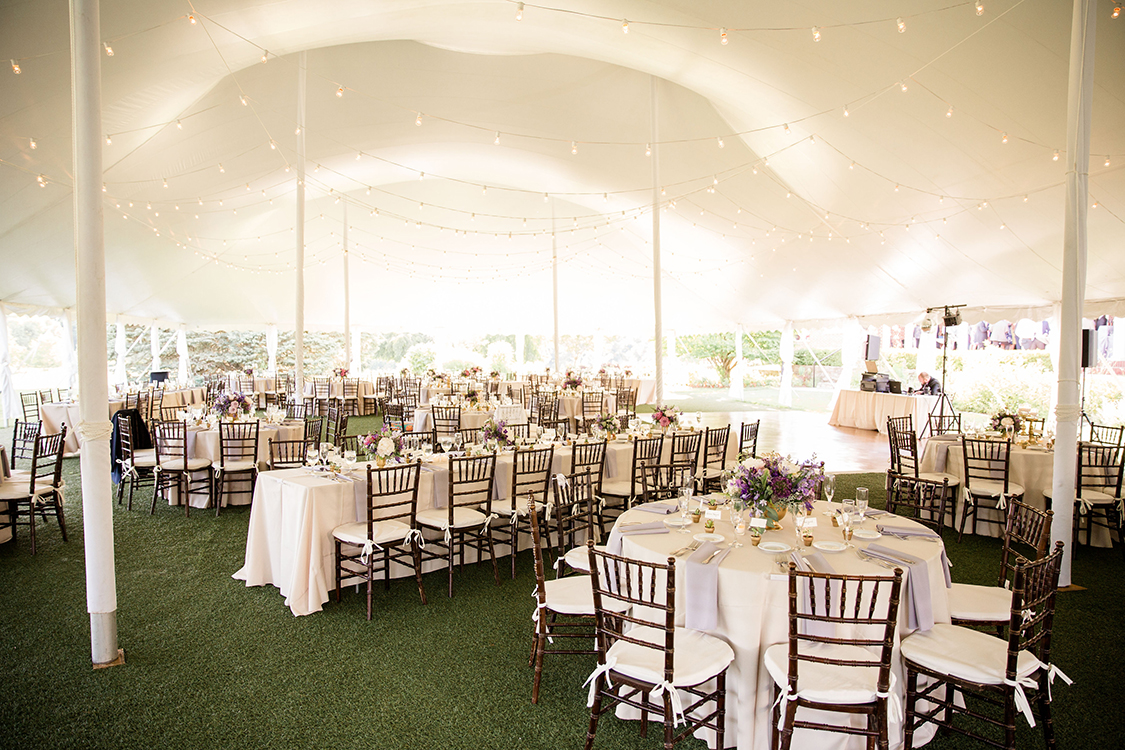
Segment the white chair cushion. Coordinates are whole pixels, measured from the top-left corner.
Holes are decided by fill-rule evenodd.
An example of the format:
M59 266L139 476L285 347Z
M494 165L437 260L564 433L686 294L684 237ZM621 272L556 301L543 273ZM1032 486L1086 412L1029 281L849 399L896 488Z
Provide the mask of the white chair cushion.
M511 502L508 498L507 500L493 501L491 510L498 515L510 518L512 511ZM527 493L523 493L521 497L516 509L519 516L523 517L527 516ZM538 493L532 493L538 513L542 519L545 512L545 507L542 502L542 496ZM487 506L482 504L479 509L485 513L489 512Z
M135 467L146 468L151 468L157 465L157 460L154 452L150 451L149 455L145 456L135 453L132 462Z
M198 471L210 467L212 462L210 460L202 458L189 458L187 461L187 469L190 471ZM183 470L184 464L182 459L176 459L166 458L159 464L163 470L170 471L176 471Z
M939 483L943 481L948 480L949 487L954 487L958 486L960 482L959 478L951 474L939 472L920 472L917 478L924 480L937 482ZM974 490L976 489L974 484Z
M722 473L726 470L720 468L714 467L708 467L703 469L702 476L707 479L708 479L721 477Z
M627 497L631 495L632 489L632 484L630 479L604 479L602 486L601 494L606 495L611 495L617 497Z
M14 477L6 479L4 484L0 486L0 500L19 500L29 498L30 475L18 479ZM61 482L56 486L44 481L36 482L35 495L40 496L48 494L57 489L65 489L65 482Z
M546 580L545 584L547 605L548 609L563 615L594 615L594 605L592 593L591 580L589 576L572 576L565 578ZM616 599L608 600L602 602L610 611L623 612L628 609L628 605Z
M1082 492L1082 499L1094 505L1107 505L1117 502L1118 498L1108 493L1093 489L1085 488ZM1042 489L1042 494L1047 498L1053 498L1053 486L1047 486Z
M870 703L876 699L878 668L835 665L801 661L798 668L798 694L808 700L834 704L853 704ZM799 653L835 659L871 660L879 655L858 646L842 644L827 644L800 642ZM768 648L765 655L765 664L775 683L781 687L788 683L788 665L789 643L780 643Z
M582 545L568 551L564 556L565 563L574 570L589 572L589 558L586 545ZM594 548L603 551L607 550L605 546L598 545Z
M453 528L465 528L483 525L487 518L486 514L474 509L466 507L455 507ZM444 529L448 524L448 512L446 508L439 509L429 509L418 512L416 517L418 524L433 528Z
M373 528L373 543L383 545L399 543L404 541L410 529L408 525L397 520L376 521ZM356 545L363 545L367 540L367 525L364 521L347 523L336 527L333 531L333 538L346 543Z
M149 449L138 449L133 451L134 463L141 459L151 460L155 462L156 456L156 450L151 448Z
M996 622L994 621L1009 621L1012 598L1012 591L996 586L986 586L955 583L947 590L951 617L959 620Z
M222 471L227 472L246 472L254 470L257 465L255 461L247 460L243 460L241 461L232 461L224 463L221 467Z
M915 632L901 641L901 651L903 658L937 672L980 684L1003 684L1007 655L1007 641L974 629L942 623L937 623L931 630ZM1032 653L1024 651L1019 654L1017 662L1017 679L1028 677L1034 673L1043 665Z
M714 677L725 669L733 661L734 653L730 646L720 639L699 631L676 627L674 635L673 685L679 687L694 686ZM616 659L615 671L633 678L653 683L661 683L664 679L663 651L659 649L648 648L618 640L607 650L607 659ZM640 626L628 632L631 637L655 644L664 644L664 631L646 626Z
M998 497L1003 491L1003 481L997 480L972 479L969 484L970 492L976 496L981 496ZM1024 494L1024 490L1023 486L1013 482L1009 482L1008 487L1007 496L1010 497Z

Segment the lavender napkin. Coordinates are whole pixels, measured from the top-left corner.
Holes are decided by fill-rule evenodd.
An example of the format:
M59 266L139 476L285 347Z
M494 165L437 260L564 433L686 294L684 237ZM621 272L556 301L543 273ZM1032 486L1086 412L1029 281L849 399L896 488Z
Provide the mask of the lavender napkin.
M678 505L656 502L634 506L634 510L639 510L651 513L662 514L666 515L678 511Z
M927 537L940 539L940 535L930 529L920 528L896 526L885 524L878 524L877 527L880 532L888 535L900 537Z
M815 552L803 557L794 549L790 554L790 558L796 565L799 570L830 574L835 574L835 570L819 552ZM802 634L824 637L835 637L835 626L831 623L806 621L801 621ZM811 583L803 580L800 593L799 610L802 614L810 614ZM829 586L832 600L827 611L831 612L831 608L838 600L840 590L838 582L834 582ZM817 606L817 612L821 614L826 613L822 602ZM817 586L818 591L823 591L822 587Z
M620 523L616 524L612 530L607 545L607 551L615 555L620 555L622 550L622 535L645 534L658 534L669 533L667 528L661 520L656 522L642 523L623 527Z
M708 542L703 544L687 558L685 572L685 627L700 630L713 630L717 625L717 582L719 565L731 551L730 547L722 548L712 543ZM716 552L715 557L705 564L703 563Z
M866 548L866 553L907 570L908 574L904 582L904 593L903 600L906 605L908 627L915 630L925 631L933 628L934 622L929 577L929 570L927 562L885 546L873 543Z

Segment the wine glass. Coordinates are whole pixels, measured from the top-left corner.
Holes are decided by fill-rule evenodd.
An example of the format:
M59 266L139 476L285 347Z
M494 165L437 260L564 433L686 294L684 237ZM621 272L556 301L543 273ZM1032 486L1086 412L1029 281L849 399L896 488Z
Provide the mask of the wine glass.
M343 454L343 464L345 472L351 472L354 468L357 462L357 451L353 450L346 450Z
M738 547L744 546L741 539L746 533L748 529L748 522L745 515L746 508L745 503L742 499L734 499L731 504L730 519L736 535L733 546Z
M452 448L453 442L452 437L447 434L442 434L439 439L439 443L444 453L448 454Z
M690 500L694 493L694 477L690 474L688 474L684 477L681 492Z
M453 434L453 447L455 451L461 451L464 445L464 442L462 434L459 431Z
M687 518L689 510L690 498L691 496L687 488L681 488L678 499L678 503L681 520L681 524L679 532L683 534L689 533L688 528L688 523Z
M432 442L428 441L424 441L421 446L422 457L428 460L433 454L433 446Z
M702 429L702 412L698 410L695 414L696 425L698 429Z
M836 477L832 474L825 474L822 486L826 500L830 503L832 502L835 493Z
M320 456L319 450L315 444L310 444L307 451L306 462L310 467L314 467L318 464Z
M865 514L868 507L869 500L868 493L868 488L864 487L856 487L856 503L859 522L862 523L865 519Z

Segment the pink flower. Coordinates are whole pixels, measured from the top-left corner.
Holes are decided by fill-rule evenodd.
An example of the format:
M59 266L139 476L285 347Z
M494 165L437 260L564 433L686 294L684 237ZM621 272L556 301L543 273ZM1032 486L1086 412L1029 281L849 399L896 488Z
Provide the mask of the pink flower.
M671 422L670 421L667 417L661 416L660 420L659 420L662 427L667 427L669 426Z

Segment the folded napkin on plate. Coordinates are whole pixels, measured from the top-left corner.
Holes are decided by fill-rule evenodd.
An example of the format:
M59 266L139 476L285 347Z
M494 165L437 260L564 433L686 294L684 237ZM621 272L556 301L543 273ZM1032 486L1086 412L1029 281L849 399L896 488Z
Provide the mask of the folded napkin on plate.
M902 600L907 610L907 624L910 629L925 631L933 628L934 622L929 576L929 566L927 562L885 546L873 543L867 546L865 553L908 571L904 582Z
M712 543L708 542L703 544L687 558L685 572L685 627L700 630L713 630L717 625L717 582L719 565L732 550L728 547L722 548ZM704 564L714 554L714 558Z
M657 534L668 533L667 527L660 521L634 524L623 527L620 523L616 524L612 530L607 545L607 551L615 555L620 555L622 548L622 535L645 534Z
M874 508L869 508L864 512L865 516L874 517L883 515L888 514L888 511L883 510Z
M927 537L941 539L940 535L933 531L928 529L897 526L886 524L877 524L877 529L882 533L893 536L904 537Z
M634 509L652 513L663 514L669 514L678 510L678 505L658 502L653 502L635 506Z

